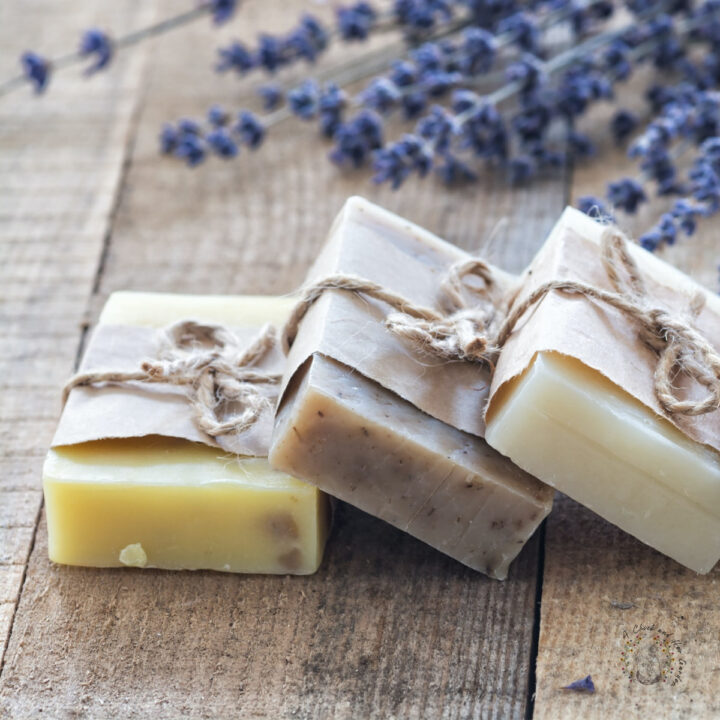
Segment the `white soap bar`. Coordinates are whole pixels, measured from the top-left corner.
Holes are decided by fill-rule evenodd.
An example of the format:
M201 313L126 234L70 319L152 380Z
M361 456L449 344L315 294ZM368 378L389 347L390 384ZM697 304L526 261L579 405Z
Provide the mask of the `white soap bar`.
M647 544L699 573L708 573L720 557L720 459L715 451L695 442L598 373L574 359L551 353L539 353L524 375L507 385L495 400L488 420L486 438L489 444L512 459L519 466L568 495Z

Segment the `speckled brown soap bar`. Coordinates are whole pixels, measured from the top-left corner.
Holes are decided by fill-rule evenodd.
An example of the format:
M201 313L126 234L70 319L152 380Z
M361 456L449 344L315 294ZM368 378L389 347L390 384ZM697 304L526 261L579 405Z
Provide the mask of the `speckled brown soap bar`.
M509 565L550 509L554 491L511 463L485 443L482 410L489 383L488 370L477 364L443 361L422 354L385 329L386 306L361 295L342 291L328 291L314 304L304 318L291 349L269 455L271 465L304 480L396 526L471 567L500 579L506 577ZM351 197L333 226L329 239L309 275L309 282L334 273L355 274L402 295L420 306L442 308L440 281L449 266L470 256L412 224L361 199ZM513 292L515 280L497 270L494 292Z
M551 507L553 491L511 463L480 439L428 416L400 397L333 360L317 353L295 378L277 418L275 435L270 454L271 464L295 476L308 479L327 492L393 524L469 566L498 579L505 579L509 565Z

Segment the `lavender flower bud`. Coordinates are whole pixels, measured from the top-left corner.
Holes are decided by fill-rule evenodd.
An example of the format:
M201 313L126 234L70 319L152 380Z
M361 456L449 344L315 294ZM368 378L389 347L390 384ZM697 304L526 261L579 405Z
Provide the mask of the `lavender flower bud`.
M287 96L288 106L293 113L302 119L307 120L312 119L317 113L320 94L320 90L317 84L314 80L307 80L299 86L288 92Z
M236 9L237 4L237 0L204 0L211 13L213 21L217 26L228 21L233 15Z
M185 160L188 166L194 167L203 162L206 156L206 146L203 138L196 134L192 133L188 133L180 136L175 149L175 155L180 158Z
M631 214L635 213L637 209L643 202L647 201L647 197L642 187L638 181L630 178L625 178L608 184L607 193L608 200L613 206L623 210Z
M368 2L360 1L349 7L341 7L337 9L337 23L338 29L342 38L347 41L358 40L365 40L368 36L377 17L377 13Z
M226 159L235 157L238 153L238 147L235 141L230 134L225 128L219 127L207 134L206 139L208 146L219 156Z
M209 110L207 114L208 122L215 127L220 127L226 125L229 120L229 114L225 109L218 105L214 105Z
M22 55L20 59L23 69L23 73L28 81L32 84L36 93L41 94L46 88L49 80L51 68L49 61L42 56L32 51L27 51Z
M113 51L113 46L111 41L109 35L100 29L94 28L86 31L82 36L79 49L79 54L84 57L94 56L95 60L85 71L85 75L90 75L106 67L112 59Z
M464 74L472 76L487 72L493 65L497 48L495 38L489 31L476 27L465 29L462 36L462 50L460 64L460 69Z
M221 73L233 70L241 75L245 74L255 67L255 62L251 54L243 44L236 41L225 48L219 48L218 52L220 59L216 66L216 71Z
M264 110L271 111L279 107L283 100L283 92L277 85L263 85L257 89L258 95L262 98Z
M240 136L240 142L250 149L253 150L257 148L262 144L265 134L265 128L257 117L249 111L243 110L238 115L238 121L234 129L235 133Z

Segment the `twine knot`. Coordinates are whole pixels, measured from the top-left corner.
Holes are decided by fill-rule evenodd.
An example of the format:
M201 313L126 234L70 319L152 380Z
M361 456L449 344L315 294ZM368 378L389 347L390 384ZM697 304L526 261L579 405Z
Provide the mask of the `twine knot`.
M183 387L193 410L195 422L201 430L211 437L243 432L253 425L263 411L272 407L274 397L262 392L261 387L278 385L282 376L256 369L258 364L278 342L275 329L267 324L249 346L243 346L235 335L224 327L185 320L170 326L161 332L157 357L143 361L137 371L124 372L97 370L78 373L69 380L64 389L64 402L72 388L103 383L124 383L131 382L160 383Z
M691 319L700 313L706 301L703 292L696 293L690 300L687 317L673 314L667 309L650 305L645 282L635 261L628 250L628 240L619 229L610 226L605 229L601 240L602 262L614 291L609 291L577 281L551 281L538 287L519 303L512 307L497 334L496 345L501 348L524 313L549 293L556 290L601 301L621 311L638 325L640 337L659 357L654 372L654 390L659 403L668 414L700 415L720 409L720 354L691 324ZM700 400L682 400L674 383L680 373L696 381L709 392Z
M358 293L386 304L394 310L385 318L385 324L390 332L407 340L418 350L445 360L480 362L489 362L495 350L489 338L498 318L494 304L490 299L490 289L494 283L491 267L481 260L472 258L457 263L450 267L440 286L445 302L449 309L445 313L416 304L399 294L389 290L374 282L351 274L337 274L321 279L302 289L300 297L285 326L282 337L282 346L286 355L295 338L301 321L313 303L327 290L343 290ZM482 287L474 288L465 283L465 278L471 274L483 280ZM475 294L474 300L470 304L464 297L469 293Z

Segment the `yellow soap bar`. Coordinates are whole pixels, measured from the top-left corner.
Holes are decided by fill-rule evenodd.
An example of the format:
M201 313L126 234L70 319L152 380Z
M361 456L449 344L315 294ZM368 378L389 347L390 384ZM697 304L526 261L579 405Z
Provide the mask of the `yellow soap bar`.
M50 560L64 564L103 567L125 566L176 569L208 569L231 572L309 574L317 569L321 561L329 524L329 498L314 487L270 468L266 458L235 457L218 449L180 439L152 436L135 439L112 439L55 448L48 453L43 472ZM183 318L241 326L283 323L292 301L276 297L177 296L161 294L122 292L110 297L99 322L159 328Z

